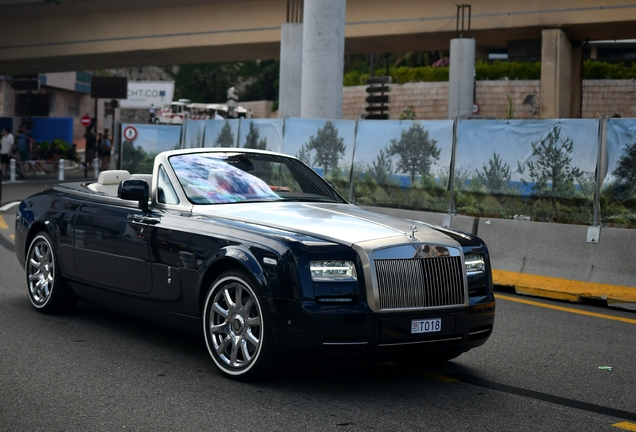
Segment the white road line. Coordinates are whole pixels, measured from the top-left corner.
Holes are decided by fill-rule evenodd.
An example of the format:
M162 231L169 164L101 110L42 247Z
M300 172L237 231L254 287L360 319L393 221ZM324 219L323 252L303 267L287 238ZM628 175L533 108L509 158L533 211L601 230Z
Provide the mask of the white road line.
M0 211L6 211L13 207L17 205L19 205L20 201L15 201L5 204L5 205L0 207Z

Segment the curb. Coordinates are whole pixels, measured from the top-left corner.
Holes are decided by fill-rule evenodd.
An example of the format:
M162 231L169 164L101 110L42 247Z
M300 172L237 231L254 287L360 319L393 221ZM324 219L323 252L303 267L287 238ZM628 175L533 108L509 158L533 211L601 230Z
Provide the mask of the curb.
M632 287L614 285L558 278L546 276L520 273L509 271L492 269L494 285L513 287L518 294L574 302L581 302L585 299L591 299L607 301L607 306L622 309L636 310L636 288Z

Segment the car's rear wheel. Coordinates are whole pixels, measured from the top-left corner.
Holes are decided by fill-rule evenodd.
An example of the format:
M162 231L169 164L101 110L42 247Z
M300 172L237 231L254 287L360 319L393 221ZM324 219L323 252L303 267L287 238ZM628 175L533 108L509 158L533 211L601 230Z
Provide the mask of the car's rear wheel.
M273 343L268 319L264 310L264 303L258 294L255 285L247 275L239 271L229 271L224 273L212 284L205 301L203 313L203 321L206 344L210 355L218 368L226 377L246 381L260 379L264 377L271 365L273 354Z
M25 267L26 283L30 300L35 309L44 313L60 313L70 311L76 304L76 298L60 274L56 255L51 238L46 232L41 232L34 237L30 244L26 259Z

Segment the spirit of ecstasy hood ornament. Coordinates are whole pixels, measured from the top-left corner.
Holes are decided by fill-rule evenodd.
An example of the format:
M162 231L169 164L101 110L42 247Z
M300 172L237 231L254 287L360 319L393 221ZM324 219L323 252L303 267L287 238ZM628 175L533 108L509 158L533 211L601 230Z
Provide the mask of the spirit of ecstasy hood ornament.
M416 225L412 225L411 228L411 232L410 239L415 241L418 240L415 236L415 234L417 231L417 227Z

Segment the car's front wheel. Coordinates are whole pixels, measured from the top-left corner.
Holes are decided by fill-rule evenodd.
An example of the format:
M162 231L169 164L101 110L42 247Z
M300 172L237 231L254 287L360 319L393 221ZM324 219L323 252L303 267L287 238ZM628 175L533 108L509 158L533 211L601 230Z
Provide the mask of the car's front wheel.
M70 311L75 306L77 299L60 274L56 255L51 238L46 232L41 232L34 237L30 244L25 263L26 282L30 300L35 309L44 313L58 313Z
M264 303L258 294L255 285L247 275L239 271L229 271L222 274L212 285L205 300L203 314L203 321L206 344L210 355L218 368L225 375L231 378L246 381L260 379L264 377L271 365L273 354L273 345L268 319L264 310Z

